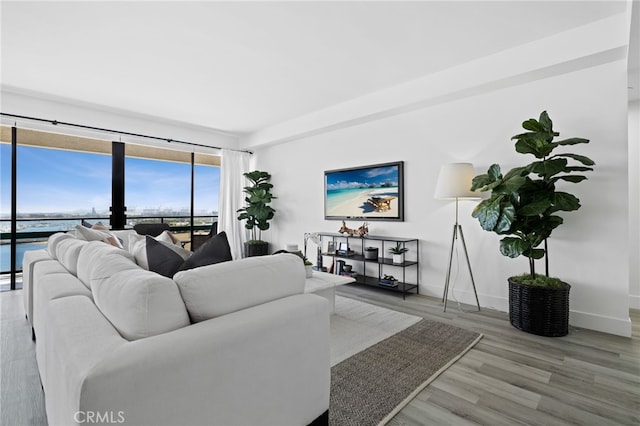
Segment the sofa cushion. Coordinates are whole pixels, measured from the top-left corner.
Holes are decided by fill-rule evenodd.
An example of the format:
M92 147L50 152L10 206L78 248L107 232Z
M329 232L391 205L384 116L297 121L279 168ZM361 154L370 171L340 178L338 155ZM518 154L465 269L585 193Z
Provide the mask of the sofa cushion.
M185 261L177 270L178 271L186 270L232 260L232 255L226 234L224 231L210 238L194 252L192 256Z
M114 326L125 339L134 340L168 332L189 325L190 323L188 314L177 287L174 281L153 272L136 267L136 269L117 272L106 279L101 281L92 281L92 290L95 302L103 314Z
M280 254L272 256L251 257L235 261L224 262L179 272L174 277L192 321L199 322L291 295L303 293L305 282L305 271L303 263L298 256L290 254Z
M56 246L56 257L61 264L73 275L77 275L77 263L80 251L87 242L76 238L67 238L59 242Z
M53 259L57 259L56 254L56 248L59 242L65 239L71 238L75 238L74 235L61 232L52 234L47 241L47 250L49 254Z
M77 276L87 288L91 289L92 280L98 280L105 279L117 271L139 268L135 263L134 256L126 251L104 243L99 241L91 241L82 247L79 255Z

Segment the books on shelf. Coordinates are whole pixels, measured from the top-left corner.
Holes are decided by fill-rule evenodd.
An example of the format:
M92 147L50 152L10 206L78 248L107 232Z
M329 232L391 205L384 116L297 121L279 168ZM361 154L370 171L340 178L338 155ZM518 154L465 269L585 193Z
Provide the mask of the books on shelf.
M378 280L378 284L382 286L389 287L397 287L398 285L398 280L396 279L389 279L381 278Z

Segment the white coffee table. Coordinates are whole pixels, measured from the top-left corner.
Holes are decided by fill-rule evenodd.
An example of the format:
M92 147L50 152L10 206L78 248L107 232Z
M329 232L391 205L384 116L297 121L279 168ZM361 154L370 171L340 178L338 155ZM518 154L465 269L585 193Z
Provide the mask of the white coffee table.
M314 293L327 299L330 303L332 313L335 313L335 287L355 282L355 278L335 274L317 271L313 271L313 274L311 278L306 278L305 287L305 293Z

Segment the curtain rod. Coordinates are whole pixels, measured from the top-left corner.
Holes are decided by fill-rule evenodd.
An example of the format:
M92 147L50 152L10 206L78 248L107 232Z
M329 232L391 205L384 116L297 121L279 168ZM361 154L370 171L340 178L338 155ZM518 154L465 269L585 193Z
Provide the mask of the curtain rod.
M108 133L113 133L121 135L131 136L156 140L165 141L168 143L176 143L213 149L224 149L216 146L210 146L191 142L168 138L147 135L129 132L125 131L121 131L91 126L60 121L26 116L12 114L0 112L0 116L48 123L55 126L60 125L85 129ZM243 150L228 148L223 148L229 150L253 154L253 152L248 150Z

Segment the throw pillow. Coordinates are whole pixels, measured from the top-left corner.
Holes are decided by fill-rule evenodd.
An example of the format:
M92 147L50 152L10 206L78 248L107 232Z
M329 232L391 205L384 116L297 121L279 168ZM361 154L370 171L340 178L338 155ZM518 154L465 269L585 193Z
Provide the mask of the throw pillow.
M223 231L210 238L200 247L194 252L192 256L188 259L178 268L176 272L191 269L202 266L209 265L232 260L231 252L226 233Z
M149 270L170 278L172 278L174 274L186 260L173 249L174 245L155 240L152 236L146 235L146 251Z
M158 241L162 241L170 244L182 246L181 242L169 231L165 230L161 234L154 238Z
M88 241L102 241L112 245L119 248L123 248L118 238L105 229L101 229L87 228L81 225L77 225L76 228L78 238Z
M171 278L178 268L193 254L180 246L162 241L148 235L131 234L129 238L129 251L135 257L136 263L144 269L152 271Z

